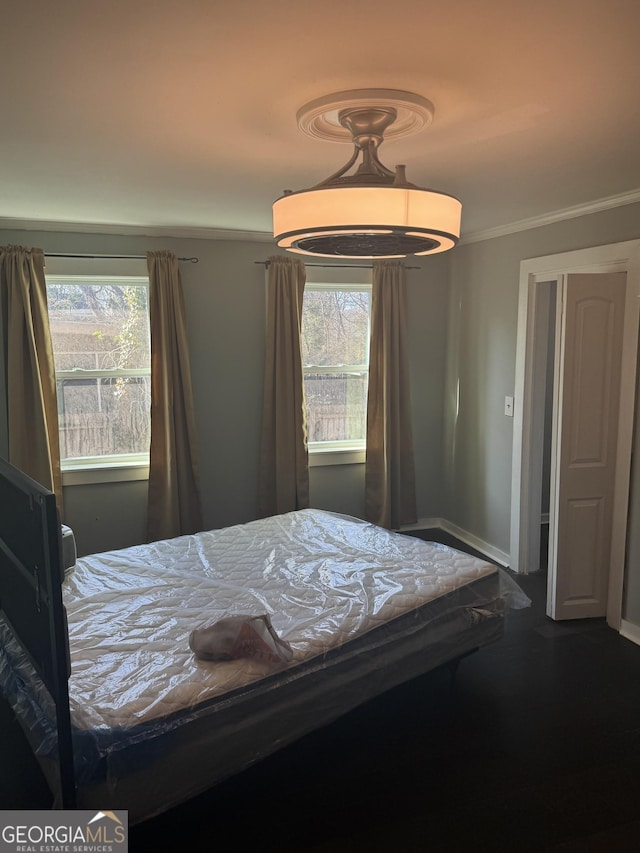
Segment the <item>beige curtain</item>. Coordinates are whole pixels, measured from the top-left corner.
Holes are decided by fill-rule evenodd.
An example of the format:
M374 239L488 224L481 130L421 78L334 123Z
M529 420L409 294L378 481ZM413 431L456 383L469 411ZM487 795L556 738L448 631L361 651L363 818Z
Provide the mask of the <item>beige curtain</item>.
M194 409L181 278L177 258L172 252L147 252L147 262L150 284L151 370L151 435L147 530L148 541L153 541L194 532L202 528L202 522L196 452Z
M0 247L0 290L2 297L3 333L6 357L9 461L45 487L55 492L59 511L62 512L62 492L55 373L48 314L43 250L13 246Z
M263 517L309 507L308 459L300 334L301 328L303 295L306 276L303 263L297 259L274 255L269 261L267 301L267 322L263 414L258 499L258 515Z
M373 268L370 362L367 420L367 442L365 476L365 518L387 528L397 529L403 524L415 523L417 519L408 358L406 346L406 307L404 266L398 261L375 261Z

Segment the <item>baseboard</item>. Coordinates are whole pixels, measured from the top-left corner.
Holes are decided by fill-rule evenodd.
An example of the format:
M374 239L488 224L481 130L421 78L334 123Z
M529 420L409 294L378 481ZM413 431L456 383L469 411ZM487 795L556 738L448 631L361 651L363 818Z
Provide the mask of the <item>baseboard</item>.
M408 525L404 525L401 527L399 532L406 532L431 529L441 529L443 520L440 518L420 518L416 523Z
M443 518L425 518L412 525L403 526L400 532L407 532L415 530L432 529L439 529L453 536L500 565L508 568L510 559L508 554Z
M627 639L639 645L640 645L640 626L623 619L620 625L620 634Z

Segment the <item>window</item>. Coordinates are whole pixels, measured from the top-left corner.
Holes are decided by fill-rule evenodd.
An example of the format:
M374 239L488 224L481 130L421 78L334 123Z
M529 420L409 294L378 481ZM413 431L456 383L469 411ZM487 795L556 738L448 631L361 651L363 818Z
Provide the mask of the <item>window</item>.
M364 451L366 444L366 420L369 356L371 286L367 284L335 284L307 283L304 291L302 327L302 352L309 452L315 454L331 451Z
M148 278L139 276L68 276L47 274L47 298L55 367L62 471L78 469L148 465L150 436L150 342L148 296Z

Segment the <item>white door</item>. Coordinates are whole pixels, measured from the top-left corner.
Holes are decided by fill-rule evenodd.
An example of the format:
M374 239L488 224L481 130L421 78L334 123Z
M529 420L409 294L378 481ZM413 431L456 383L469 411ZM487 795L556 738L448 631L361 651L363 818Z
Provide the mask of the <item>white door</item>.
M601 617L606 614L612 526L626 283L626 273L570 274L563 277L558 290L558 312L554 418L554 456L552 470L547 614L554 619Z

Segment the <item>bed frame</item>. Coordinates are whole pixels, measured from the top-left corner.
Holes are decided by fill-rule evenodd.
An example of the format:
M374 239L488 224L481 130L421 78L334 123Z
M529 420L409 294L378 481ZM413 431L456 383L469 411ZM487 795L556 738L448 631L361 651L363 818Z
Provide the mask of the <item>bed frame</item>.
M3 519L0 534L0 612L30 660L55 706L59 761L59 788L63 808L75 808L76 792L68 690L70 670L69 646L65 611L62 600L61 581L63 576L61 530L54 494L0 457L0 503Z
M266 715L261 705L253 703L250 694L237 705L225 708L225 702L198 707L196 718L166 741L159 742L151 765L133 749L131 755L133 772L119 781L117 792L98 781L96 788L78 787L69 705L70 652L66 617L61 588L63 573L61 528L53 494L4 460L0 460L0 615L31 662L55 710L56 754L52 773L44 772L55 794L54 808L88 808L94 805L130 809L130 823L144 820L212 786L268 754L342 715L368 698L443 665L452 665L475 649L498 640L504 632L503 618L480 618L480 624L450 624L445 612L441 621L420 627L407 641L384 648L384 669L380 669L379 637L384 625L350 643L346 662L339 659L329 672L313 660L304 665L285 687L272 693L274 714ZM339 698L332 713L316 725L313 711L328 694ZM149 770L153 779L173 778L173 791L149 792ZM238 714L251 725L238 740L231 736ZM216 745L209 742L212 726L221 731ZM188 781L199 766L203 768L190 790ZM179 799L173 796L181 778L185 787ZM243 753L237 756L239 739ZM456 639L455 652L450 638Z

